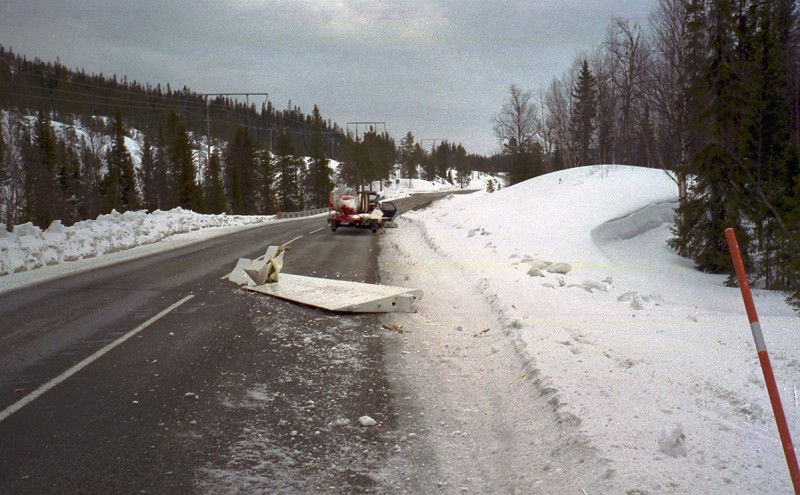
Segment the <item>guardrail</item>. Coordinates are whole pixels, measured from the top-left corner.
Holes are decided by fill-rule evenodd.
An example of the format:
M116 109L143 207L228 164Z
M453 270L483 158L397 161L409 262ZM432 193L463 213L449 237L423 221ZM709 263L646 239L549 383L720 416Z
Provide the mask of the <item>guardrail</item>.
M300 218L310 216L318 215L329 212L329 208L316 208L318 209L307 210L295 212L281 212L276 215L276 219L287 219Z

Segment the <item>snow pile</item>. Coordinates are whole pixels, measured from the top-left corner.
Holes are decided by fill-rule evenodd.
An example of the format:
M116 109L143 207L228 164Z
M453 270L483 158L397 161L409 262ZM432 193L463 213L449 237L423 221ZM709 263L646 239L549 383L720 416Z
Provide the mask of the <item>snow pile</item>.
M406 197L412 194L461 190L462 188L458 182L454 183L438 176L435 180L414 179L395 177L384 181L373 181L370 185L372 190L379 191L384 198L391 199ZM499 189L499 185L505 184L501 178L479 171L472 171L465 182L463 190L487 190L487 182L492 182L493 189ZM455 174L455 170L451 169L450 174Z
M543 403L552 408L550 415L530 415L525 422L511 418L509 452L517 445L539 464L526 467L531 477L509 481L508 491L552 489L554 493L692 493L791 493L791 484L738 288L724 287L725 276L703 274L667 247L678 187L664 171L626 166L594 166L555 172L490 194L456 195L398 218L399 228L383 237L387 283L425 289L426 296L418 306L420 313L397 321L410 329L401 351L426 369L410 387L429 400L428 412L446 399L465 402L462 410L485 396L502 395L505 409L534 410ZM800 379L800 321L779 293L760 291L755 298L793 438L800 438L800 411L796 402ZM483 414L465 415L428 414L431 430L458 417L461 430L476 436L482 429ZM466 446L443 439L442 457L457 458ZM563 445L542 441L542 431L561 430L553 441L570 440ZM553 464L564 469L564 477L549 484ZM525 471L512 457L496 460ZM576 465L570 466L562 455L573 450ZM470 448L497 442L497 438L484 438ZM475 449L460 456L465 459L484 454ZM479 490L483 485L474 480L463 485ZM525 389L520 378L534 378ZM505 356L490 366L493 356ZM455 376L463 383L454 390ZM547 473L536 472L542 462Z
M138 246L157 242L171 236L203 229L246 225L260 223L271 220L273 216L203 215L179 208L168 211L157 211L150 213L143 211L113 212L99 216L94 220L81 221L67 228L57 219L44 231L30 223L14 226L9 233L4 226L0 232L0 276L69 261L75 261L129 249Z

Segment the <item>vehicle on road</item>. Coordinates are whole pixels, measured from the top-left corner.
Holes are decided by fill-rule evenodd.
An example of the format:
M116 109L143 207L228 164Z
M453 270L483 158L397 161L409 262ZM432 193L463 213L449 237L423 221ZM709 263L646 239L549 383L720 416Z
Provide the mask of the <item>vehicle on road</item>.
M372 191L360 191L356 192L345 186L339 186L331 192L329 198L329 213L327 221L333 233L340 227L368 228L375 232L386 227L397 227L393 220L398 210L393 203L386 201L380 201L378 192Z

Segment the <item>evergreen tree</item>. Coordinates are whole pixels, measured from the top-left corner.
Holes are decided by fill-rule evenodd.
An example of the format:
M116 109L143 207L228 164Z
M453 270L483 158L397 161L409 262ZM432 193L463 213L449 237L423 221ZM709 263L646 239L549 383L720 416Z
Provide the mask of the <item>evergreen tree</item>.
M511 185L516 184L537 176L541 174L544 162L542 148L538 142L533 142L526 149L512 148L516 144L512 138L506 151L511 163L509 173L509 181Z
M370 159L361 162L361 166L360 171L362 179L366 182L387 178L395 161L396 153L393 141L385 134L378 134L374 129L364 133L362 144Z
M7 185L0 189L0 199L6 199L6 194L2 194L3 190L10 187L10 169L8 157L10 148L6 143L4 127L2 120L0 120L0 184ZM9 211L9 206L6 201L0 201L0 222L9 227L13 224L13 213Z
M30 222L43 228L47 228L52 221L60 218L66 210L62 193L56 179L56 169L58 161L57 148L57 139L52 127L50 117L46 112L40 111L35 122L32 143L26 154L25 207L23 221Z
M113 126L113 133L111 145L107 153L107 170L106 175L101 183L101 193L104 199L104 211L109 212L113 209L122 212L139 208L139 204L132 159L125 143L125 132L121 115L118 109Z
M357 186L360 182L360 177L358 172L357 157L361 148L360 143L347 136L343 143L342 149L344 153L345 159L338 167L338 182L352 186Z
M175 171L178 206L188 209L201 208L200 204L199 189L196 179L196 168L194 163L191 143L188 132L184 126L179 127L178 139L175 143L173 159L173 166Z
M81 181L79 190L81 197L80 207L81 211L80 219L94 218L102 212L102 199L100 195L100 186L103 175L104 162L102 141L97 133L88 130L88 137L82 137L79 152Z
M419 151L422 151L418 144L415 144L415 139L412 133L409 131L404 138L401 139L399 148L401 167L401 176L404 178L417 178L417 167L421 161Z
M694 260L701 270L720 273L728 271L734 281L722 233L727 226L735 228L748 270L765 288L790 290L789 302L800 308L797 253L800 249L800 214L799 203L800 159L798 155L797 124L792 108L796 95L792 92L790 74L799 52L794 32L798 14L792 1L768 2L717 0L704 5L701 0L694 0L689 5L692 61L703 61L693 77L689 108L694 111L691 127L690 159L684 173L693 179L686 198L677 211L675 237L669 243ZM705 40L706 50L697 48Z
M454 160L455 164L455 169L457 176L459 185L462 189L466 186L469 179L470 172L469 167L469 162L465 148L460 144L456 147Z
M327 205L328 197L334 186L328 160L325 155L322 134L322 128L323 122L318 108L315 104L312 115L314 123L315 132L313 137L311 155L312 160L308 167L308 171L305 178L305 188L307 201L305 207L312 208L320 208Z
M276 191L280 204L280 210L286 212L302 210L304 206L300 189L299 172L298 174L299 164L294 145L289 135L285 132L281 132L278 137L275 149L277 156L276 170L277 174L277 184Z
M248 130L244 127L239 127L236 132L234 139L228 146L226 161L227 180L230 197L232 214L256 214L258 210L258 191L259 187L257 175L255 155L255 146L249 135Z
M787 200L793 196L793 178L799 174L797 148L791 138L791 107L786 68L791 62L785 58L794 51L790 43L793 31L792 24L783 19L780 6L786 2L765 2L753 5L748 17L756 22L750 29L751 57L747 76L753 99L753 109L750 114L749 133L750 138L743 151L745 158L743 166L747 176L753 204L748 213L755 218L754 248L759 254L755 272L762 277L767 289L787 289L792 283L792 278L783 273L784 261L792 256L791 251L785 252L789 238L793 235L786 227L783 217L790 208Z
M158 209L159 201L159 197L158 193L159 185L157 178L156 151L149 135L145 134L143 140L140 159L141 163L139 171L139 183L141 184L142 196L142 206L146 209L152 211Z
M264 148L256 152L256 161L259 172L261 199L260 213L265 214L273 214L280 210L280 204L277 197L276 190L276 164L272 153Z
M431 163L430 168L433 176L429 176L429 180L433 180L438 177L441 178L446 179L447 175L448 150L449 146L446 141L442 141L437 148L433 150L429 158Z
M77 148L74 144L74 140L65 140L61 139L59 143L57 180L66 203L66 208L61 219L66 225L70 225L81 219L81 181L80 160L77 153Z
M205 213L219 214L226 212L226 203L225 192L222 180L222 174L219 155L215 152L211 157L208 165L205 171L203 184L204 208Z
M196 179L196 171L189 134L183 121L172 111L168 119L168 126L167 143L169 163L170 180L172 187L172 196L169 207L178 206L190 210L200 206L199 188Z
M730 273L730 263L723 231L730 226L744 233L738 211L742 203L742 186L746 181L737 165L737 151L746 138L740 124L747 105L746 91L742 81L736 50L737 45L734 35L739 27L728 0L721 0L711 7L707 20L709 54L702 73L693 89L695 101L704 101L703 107L693 106L695 127L707 127L707 141L698 148L689 163L688 173L695 178L689 190L689 199L677 209L675 230L681 241L672 241L671 245L681 247L687 255L693 259L700 270L713 273ZM739 241L744 253L748 252L749 236L742 234ZM691 29L703 29L702 23L693 23Z
M579 154L579 166L589 165L590 148L594 131L594 121L596 114L596 95L597 91L595 78L589 68L588 61L584 60L583 65L573 92L574 104L572 112L572 132Z
M20 158L19 139L22 135L22 128L20 116L14 112L6 112L6 119L0 118L0 224L4 224L10 227L20 223L23 208L25 175L24 164Z
M427 155L424 161L423 166L424 179L430 181L435 180L437 172L440 167L438 163L440 158L435 148L432 147L430 151Z
M800 256L796 256L800 249L800 174L794 177L794 185L792 192L787 200L789 211L787 217L788 234L784 240L782 252L785 256L782 272L792 283L788 284L787 291L788 291L787 302L793 306L800 313L800 281Z

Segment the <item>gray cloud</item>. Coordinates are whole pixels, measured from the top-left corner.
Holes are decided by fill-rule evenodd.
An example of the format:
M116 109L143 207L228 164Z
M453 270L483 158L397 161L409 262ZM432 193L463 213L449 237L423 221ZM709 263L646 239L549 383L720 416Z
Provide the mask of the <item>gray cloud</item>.
M308 112L317 103L325 116L343 124L352 120L386 121L388 131L398 139L409 130L419 139L446 139L464 144L470 152L488 153L496 149L490 119L499 109L511 82L530 89L543 86L570 67L576 54L600 42L613 15L643 22L656 0L628 1L545 0L537 2L518 0L473 1L439 0L397 2L393 0L176 0L165 2L161 0L74 0L70 1L8 0L0 8L0 43L29 58L60 59L65 65L144 82L188 86L197 92L268 91L273 104L282 109L290 100Z

